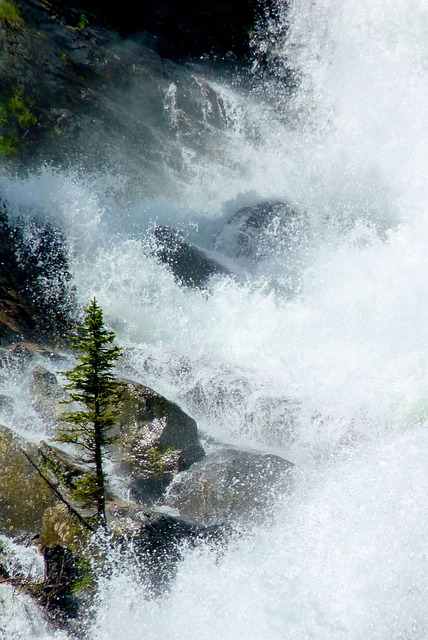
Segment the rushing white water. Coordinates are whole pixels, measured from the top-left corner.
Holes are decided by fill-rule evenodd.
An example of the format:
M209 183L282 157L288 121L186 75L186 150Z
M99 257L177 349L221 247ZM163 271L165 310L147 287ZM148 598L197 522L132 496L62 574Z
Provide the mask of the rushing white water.
M299 73L299 89L279 114L270 101L246 97L219 83L214 84L225 110L224 128L210 154L199 155L182 140L183 174L175 200L140 200L119 212L104 194L113 181L108 177L84 178L45 170L23 181L1 178L1 189L15 208L37 206L63 224L73 249L73 277L82 303L95 293L129 352L129 362L141 378L194 413L202 430L225 441L250 444L281 453L299 465L297 488L291 497L279 496L273 525L257 528L232 544L220 560L206 549L188 553L168 594L150 601L126 567L103 585L91 640L179 638L317 639L425 640L428 633L428 557L426 553L428 476L428 252L427 167L428 103L428 10L423 0L303 0L292 2L287 13L279 7L279 22L268 26L266 38L275 43L277 64L289 64ZM209 248L225 214L244 203L271 197L288 199L308 213L312 237L302 256L300 286L295 296L286 297L279 286L284 268L280 237L271 239L278 251L255 271L237 279L213 280L208 294L178 286L171 274L147 254L143 233L153 220L175 223ZM292 428L283 415L262 410L268 400L273 407L287 397L294 406ZM165 96L173 127L177 127L177 86ZM193 405L191 392L197 383L207 397L203 407ZM226 404L218 410L218 394L225 394ZM278 104L284 105L281 86L277 85Z

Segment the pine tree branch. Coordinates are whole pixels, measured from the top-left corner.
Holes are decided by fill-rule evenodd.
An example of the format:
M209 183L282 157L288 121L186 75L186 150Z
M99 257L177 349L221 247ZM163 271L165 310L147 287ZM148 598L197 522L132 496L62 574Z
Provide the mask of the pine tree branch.
M97 530L89 524L68 501L64 498L60 492L55 486L45 475L40 468L32 459L26 452L25 450L21 448L21 452L23 455L34 469L60 501L66 506L70 513L76 517L83 526L89 530L94 533Z

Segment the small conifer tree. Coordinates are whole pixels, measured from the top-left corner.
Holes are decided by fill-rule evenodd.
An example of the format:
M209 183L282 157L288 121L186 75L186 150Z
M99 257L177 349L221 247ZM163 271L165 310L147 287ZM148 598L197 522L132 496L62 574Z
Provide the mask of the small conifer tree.
M78 354L78 362L73 369L65 373L68 383L65 388L70 392L70 398L66 403L78 403L78 409L63 413L57 433L57 441L73 444L82 451L82 461L92 466L91 470L80 479L73 496L85 507L96 509L98 523L106 528L105 493L105 472L104 468L105 448L115 442L110 432L118 416L117 403L121 390L121 385L114 377L112 370L122 350L114 344L115 334L104 326L103 313L94 297L86 309L83 322L71 338L72 349Z

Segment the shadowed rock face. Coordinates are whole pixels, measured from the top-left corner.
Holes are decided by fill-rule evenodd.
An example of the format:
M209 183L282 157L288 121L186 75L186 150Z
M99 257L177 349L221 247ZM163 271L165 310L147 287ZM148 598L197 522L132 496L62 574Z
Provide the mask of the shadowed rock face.
M249 51L250 34L264 6L271 3L252 0L218 0L214 2L195 2L191 0L150 0L140 1L126 0L120 4L114 3L107 4L99 0L69 0L55 3L61 11L90 11L96 19L100 20L124 34L146 31L155 35L160 53L167 57L198 56L202 54L214 54L222 56L229 52L239 56L245 55Z
M184 164L177 138L178 131L185 135L189 145L200 151L217 141L216 132L224 127L225 116L221 98L198 75L205 75L201 67L179 64L160 55L156 35L152 36L131 19L132 34L128 37L118 32L118 25L113 22L109 30L89 14L88 21L81 23L82 11L86 11L85 3L49 3L36 0L17 0L21 10L23 25L18 29L11 29L0 22L0 110L6 107L7 117L0 124L0 135L13 140L11 153L0 156L14 168L37 167L44 161L67 167L72 163L91 171L110 171L126 178L128 195L134 189L138 193L172 196L176 193L173 176ZM24 119L10 105L17 93L26 110ZM120 15L126 15L126 8L118 5ZM175 41L182 42L181 34Z
M71 327L71 317L74 304L73 291L68 285L70 278L67 261L67 252L63 236L58 230L47 224L42 225L35 220L17 221L13 225L8 221L7 211L0 201L0 345L9 344L22 339L55 339Z

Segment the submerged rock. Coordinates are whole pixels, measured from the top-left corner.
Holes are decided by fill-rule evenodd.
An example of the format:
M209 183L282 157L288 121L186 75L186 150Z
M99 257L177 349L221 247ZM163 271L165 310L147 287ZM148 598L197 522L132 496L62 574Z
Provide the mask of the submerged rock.
M248 403L244 417L245 429L251 437L255 437L264 442L268 442L270 446L284 447L293 442L296 436L301 406L294 398L278 397L260 396Z
M228 219L224 228L219 234L216 240L216 248L228 255L235 258L239 258L249 261L256 262L273 253L277 248L282 252L294 253L299 246L306 240L307 232L307 223L306 216L289 203L278 201L266 201L255 205L241 208Z
M200 442L196 422L177 405L144 385L126 381L120 403L118 452L120 460L118 470L123 474L129 474L131 494L146 503L157 500L177 473L186 469L203 458L205 454Z
M206 526L220 523L235 524L250 522L263 516L272 505L278 491L289 491L291 486L293 464L278 456L254 451L249 451L228 447L207 454L205 458L177 477L168 490L165 503L170 507L178 510L180 516L200 525Z
M151 590L153 594L159 594L165 591L175 575L178 563L182 557L184 549L206 543L220 554L232 532L231 529L220 525L206 526L193 523L165 511L153 509L138 513L131 523L127 523L128 529L122 527L122 532L113 534L118 549L121 547L121 558L128 557L133 566L138 568L145 583Z
M157 226L153 232L154 244L154 253L160 261L168 266L178 281L186 286L195 287L204 287L212 276L217 275L229 275L230 273L226 268L210 256L202 249L195 246L186 241L180 232L172 228L165 226Z

